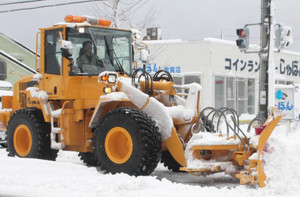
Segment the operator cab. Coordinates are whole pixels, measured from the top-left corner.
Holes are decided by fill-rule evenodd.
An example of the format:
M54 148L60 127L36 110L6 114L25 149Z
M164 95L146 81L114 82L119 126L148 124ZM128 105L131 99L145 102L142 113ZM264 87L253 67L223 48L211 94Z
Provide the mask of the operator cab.
M62 65L61 56L65 57L70 60L70 70L69 75L74 76L90 76L97 75L104 71L114 71L131 76L132 54L132 31L108 28L108 26L97 23L93 24L96 19L92 19L87 17L80 17L81 20L77 20L76 16L67 16L65 19L67 23L62 26L55 26L46 30L45 33L45 73L59 75L62 73L62 69L60 65ZM70 44L66 50L61 50L64 41ZM81 22L75 24L73 22ZM84 20L90 23L84 22Z

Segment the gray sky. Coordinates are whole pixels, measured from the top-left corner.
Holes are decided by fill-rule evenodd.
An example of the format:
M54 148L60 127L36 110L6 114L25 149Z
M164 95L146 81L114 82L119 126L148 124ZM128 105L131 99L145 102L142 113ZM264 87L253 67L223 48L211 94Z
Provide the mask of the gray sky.
M175 39L180 38L184 40L201 40L206 37L211 37L220 38L223 32L223 39L232 40L238 39L235 33L236 29L242 27L247 23L256 23L260 21L260 10L261 0L148 0L144 0L149 5L138 12L139 13L155 8L159 10L159 14L156 16L154 24L163 29L163 39ZM51 26L57 22L63 21L65 16L70 14L75 15L91 15L91 9L93 3L80 4L56 7L38 9L34 10L5 13L0 14L0 30L6 33L33 49L35 49L35 39L38 28ZM300 51L300 25L299 20L300 0L275 0L276 6L276 21L292 27L293 31L294 43L287 50ZM65 1L52 0L41 3L37 3L20 6L15 6L15 8L20 8L26 6L32 6L46 4L61 3ZM0 11L11 9L14 6L0 6ZM258 35L252 35L254 39L258 40ZM66 2L75 0L65 0ZM1 2L10 2L6 0Z

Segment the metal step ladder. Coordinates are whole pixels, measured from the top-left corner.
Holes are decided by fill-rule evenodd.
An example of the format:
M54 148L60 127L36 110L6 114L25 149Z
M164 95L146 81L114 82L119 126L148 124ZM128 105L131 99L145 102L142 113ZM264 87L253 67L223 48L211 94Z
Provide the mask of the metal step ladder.
M62 114L63 110L62 108L55 110L54 110L52 105L49 102L49 107L51 115L51 132L50 136L51 142L51 148L59 150L64 148L65 144L63 142L64 139L63 134L61 134L61 131L63 132L62 125ZM58 122L60 123L60 127L55 127L54 122ZM61 142L57 142L57 137L60 133Z

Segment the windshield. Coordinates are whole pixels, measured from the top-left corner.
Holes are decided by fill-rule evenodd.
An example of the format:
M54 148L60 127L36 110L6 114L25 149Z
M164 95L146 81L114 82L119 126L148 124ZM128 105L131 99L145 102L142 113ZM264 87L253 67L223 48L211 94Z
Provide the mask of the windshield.
M122 30L109 29L97 27L81 27L79 28L68 28L67 35L67 40L72 41L73 53L73 62L71 65L71 75L97 75L104 71L113 71L124 72L130 75L131 73L132 48L131 43L131 32Z

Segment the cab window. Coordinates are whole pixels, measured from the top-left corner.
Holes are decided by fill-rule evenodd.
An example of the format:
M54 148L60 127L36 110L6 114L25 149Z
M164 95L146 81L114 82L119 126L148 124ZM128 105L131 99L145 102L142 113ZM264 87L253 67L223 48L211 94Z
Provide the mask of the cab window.
M60 75L61 71L61 57L60 46L59 39L60 41L59 31L63 32L62 31L62 29L56 29L54 30L47 30L45 33L45 73L51 74Z

